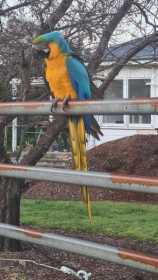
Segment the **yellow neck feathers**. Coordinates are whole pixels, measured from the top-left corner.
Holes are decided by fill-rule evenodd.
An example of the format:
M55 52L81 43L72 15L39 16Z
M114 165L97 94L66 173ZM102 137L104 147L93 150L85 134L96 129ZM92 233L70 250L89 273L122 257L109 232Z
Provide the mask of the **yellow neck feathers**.
M50 52L48 59L45 60L46 66L46 80L48 81L51 92L53 96L62 100L65 97L76 98L76 93L72 86L68 73L66 63L67 56L60 51L60 49L56 43L51 43L48 45Z

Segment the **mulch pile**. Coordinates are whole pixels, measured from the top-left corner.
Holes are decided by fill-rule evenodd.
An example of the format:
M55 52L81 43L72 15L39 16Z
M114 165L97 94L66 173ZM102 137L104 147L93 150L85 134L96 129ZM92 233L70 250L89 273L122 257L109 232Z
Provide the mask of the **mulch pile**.
M89 170L107 172L112 172L126 174L145 176L158 176L158 136L154 135L137 135L128 137L103 144L92 149L87 153L89 165ZM31 183L28 188L24 195L25 198L37 198L42 199L42 198L58 200L61 199L61 200L80 199L80 193L79 188L75 186L56 183L36 181ZM91 191L91 196L92 200L106 200L129 201L139 201L152 203L154 202L158 202L158 195L153 195L141 193L128 192L122 191L117 191L105 190L97 188L96 189L92 188ZM68 162L68 167L70 167L70 162Z

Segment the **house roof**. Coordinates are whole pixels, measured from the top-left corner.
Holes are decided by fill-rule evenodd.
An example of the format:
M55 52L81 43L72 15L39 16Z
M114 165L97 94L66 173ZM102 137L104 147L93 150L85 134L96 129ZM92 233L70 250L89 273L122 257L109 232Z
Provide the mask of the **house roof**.
M139 38L137 39L131 40L121 44L119 44L115 46L110 47L107 49L105 51L104 58L103 56L104 61L115 61L120 58L123 57L124 54L127 54L128 51L137 46L138 42L139 44L143 38ZM158 42L154 42L152 43L151 43L132 57L131 61L147 60L158 61Z

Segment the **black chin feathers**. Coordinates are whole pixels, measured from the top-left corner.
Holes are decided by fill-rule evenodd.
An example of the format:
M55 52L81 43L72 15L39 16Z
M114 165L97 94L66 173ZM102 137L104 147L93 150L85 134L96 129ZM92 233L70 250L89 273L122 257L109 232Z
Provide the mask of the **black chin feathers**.
M43 59L48 58L50 51L47 49L35 49L34 47L33 52L33 57L36 59Z

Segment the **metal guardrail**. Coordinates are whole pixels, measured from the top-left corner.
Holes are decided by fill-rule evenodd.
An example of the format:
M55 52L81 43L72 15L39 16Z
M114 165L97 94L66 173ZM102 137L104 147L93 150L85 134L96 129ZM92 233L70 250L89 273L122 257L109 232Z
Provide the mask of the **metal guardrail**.
M147 271L154 272L158 273L158 259L154 257L144 255L139 253L121 249L111 246L103 244L98 244L94 242L87 241L79 239L67 237L61 235L49 233L43 233L38 231L26 229L1 223L0 224L0 235L3 236L37 244L51 247L62 250L65 250L72 253L76 253L90 257L96 258L116 263L133 267Z
M62 114L69 115L73 114L77 115L84 114L100 114L98 115L105 114L110 115L129 114L127 115L136 114L158 114L158 98L143 98L139 99L127 99L105 100L98 100L76 101L70 101L63 111L62 106L62 102L59 102L57 108L53 110L53 114ZM51 114L51 110L52 104L51 102L46 102L40 101L42 102L27 101L29 102L8 102L0 103L0 115L11 115L9 114L16 115L35 115L39 114L42 115L46 115Z
M38 167L26 166L7 164L0 164L0 176L31 179L38 180L43 180L55 182L75 184L76 185L85 185L93 187L99 187L107 189L120 190L141 192L150 193L158 193L158 177L141 177L137 176L121 175L112 173L94 172L87 172L70 170L55 168Z
M17 239L51 247L96 258L138 268L147 271L158 273L158 258L149 256L134 252L120 249L110 246L73 238L66 237L54 234L47 234L32 230L25 229L0 223L0 235L5 237ZM58 169L54 169L37 167L33 167L16 165L0 164L0 176L35 179L40 180L48 180L57 182L78 184L80 185L84 184L89 186L130 191L134 191L152 193L158 193L158 178L132 176L109 173L86 172ZM126 99L122 100L78 101L71 101L64 111L62 107L61 101L53 112L55 114L62 114L69 115L73 114L78 115L86 113L87 114L105 114L109 115L128 114L158 114L158 98L154 98L150 99L136 99L130 100ZM38 115L36 114L45 115L51 114L51 102L12 102L8 103L0 103L0 115Z

